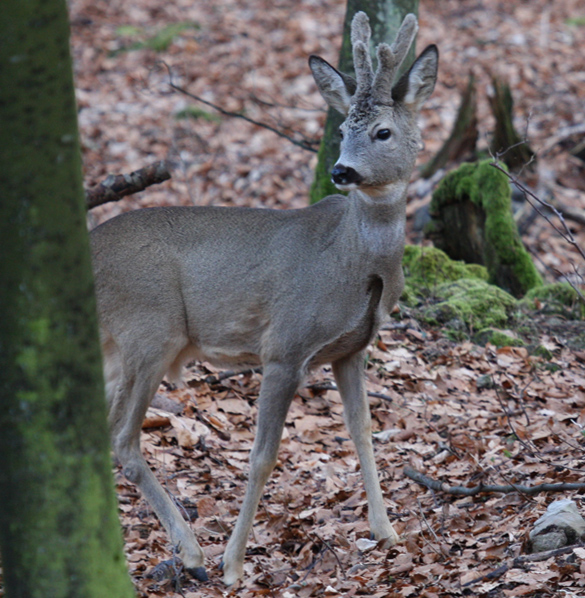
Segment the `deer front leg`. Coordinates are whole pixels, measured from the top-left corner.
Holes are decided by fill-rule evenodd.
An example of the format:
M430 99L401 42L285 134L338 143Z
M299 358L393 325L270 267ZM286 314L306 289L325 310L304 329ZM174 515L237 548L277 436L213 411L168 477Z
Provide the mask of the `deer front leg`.
M385 540L384 547L389 547L397 543L399 539L388 518L381 490L373 452L371 426L371 419L364 378L364 353L360 352L354 355L331 364L344 407L344 418L357 451L359 459L368 501L368 515L371 532L376 540Z
M250 458L250 468L249 479L244 499L236 524L225 551L223 561L224 582L228 585L235 583L243 575L243 565L247 540L265 484L275 465L287 413L299 383L300 373L297 369L278 364L265 364L259 399L259 406L256 436Z

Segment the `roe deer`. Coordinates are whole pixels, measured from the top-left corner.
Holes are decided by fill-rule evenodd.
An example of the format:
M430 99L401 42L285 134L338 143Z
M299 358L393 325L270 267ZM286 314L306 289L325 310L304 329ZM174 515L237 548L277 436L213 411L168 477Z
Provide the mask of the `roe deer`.
M404 247L406 190L421 142L416 120L419 109L435 87L438 62L437 46L428 46L395 85L394 81L418 28L415 15L407 15L392 46L381 44L377 47L378 67L374 74L369 51L370 29L367 16L360 11L353 19L351 36L356 79L341 73L319 57L310 56L310 67L320 92L329 105L343 113L341 155L331 174L334 183L349 196L333 195L308 208L289 210L207 207L151 208L123 214L94 229L91 236L112 442L125 476L139 487L161 521L187 570L199 580L207 580L202 549L178 510L150 470L140 452L140 434L143 417L165 373L178 373L185 362L194 358L227 367L264 366L258 406L257 432L251 454L249 480L239 515L223 557L224 582L229 585L242 577L246 543L265 484L274 467L288 409L306 370L330 362L344 406L345 420L358 453L368 501L368 515L372 536L390 546L399 540L386 513L373 453L370 416L364 380L364 353L383 318L391 311L403 289L402 259Z

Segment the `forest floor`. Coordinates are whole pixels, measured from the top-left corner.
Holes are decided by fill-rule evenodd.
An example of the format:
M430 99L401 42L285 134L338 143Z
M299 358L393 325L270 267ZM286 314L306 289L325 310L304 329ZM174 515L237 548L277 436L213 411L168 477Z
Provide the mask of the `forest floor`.
M580 326L539 315L540 344L550 351L548 358L533 356L525 349L449 341L441 330L425 328L402 308L370 349L367 371L375 433L376 456L388 511L403 541L389 552L368 541L367 507L357 459L343 424L339 400L328 367L312 373L292 405L276 469L267 486L248 547L244 581L229 590L221 583L220 559L243 497L261 376L252 372L211 384L207 377L219 373L202 364L185 371L186 388L163 386L144 427L144 451L162 483L180 500L205 551L210 582L198 583L170 570L170 579L147 576L154 566L173 555L166 536L148 505L119 472L117 481L129 566L139 596L394 596L407 597L490 596L585 596L585 552L581 549L542 561L525 560L528 533L551 501L568 497L584 508L584 493L482 493L467 497L426 489L405 475L406 465L448 485L561 483L582 481L585 462L585 352L571 343ZM345 6L332 0L216 0L212 2L137 0L71 0L72 38L86 185L94 185L110 173L126 173L165 158L175 165L172 180L118 203L95 208L89 216L92 226L123 211L154 205L236 205L282 208L305 207L317 155L242 119L228 117L169 88L169 68L175 83L210 102L267 123L299 140L318 143L325 117L324 104L310 76L306 58L313 52L336 64ZM525 132L538 157L537 190L547 190L566 205L585 208L585 165L567 151L578 139L569 128L585 124L585 11L581 0L519 2L455 0L421 2L418 47L437 42L441 56L439 82L420 119L425 145L418 164L427 163L448 136L471 69L478 80L480 146L486 148L494 124L488 101L492 73L505 78L513 89L517 129ZM523 237L541 271L549 282L584 267L577 253L539 217ZM432 186L415 175L409 191L409 242L423 242L413 226L415 212L429 202ZM569 223L580 247L585 247L584 227Z

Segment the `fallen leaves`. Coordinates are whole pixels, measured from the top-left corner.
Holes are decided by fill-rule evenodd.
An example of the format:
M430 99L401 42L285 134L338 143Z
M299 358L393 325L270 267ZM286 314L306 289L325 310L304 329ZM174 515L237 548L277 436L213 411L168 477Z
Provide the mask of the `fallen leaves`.
M425 490L404 476L403 467L409 465L448 486L523 485L580 482L583 463L583 435L576 423L584 418L583 372L571 351L559 348L553 362L565 365L555 373L543 368L544 361L516 348L508 350L447 342L431 329L423 346L403 331L384 331L370 350L367 383L380 392L394 395L394 401L371 398L376 454L387 506L402 543L385 552L369 535L367 504L357 457L343 425L341 404L336 392L312 390L332 380L328 367L313 374L292 405L276 468L268 484L257 515L246 558L246 576L236 590L223 588L218 564L242 502L254 432L259 375L229 377L211 388L204 382L210 371L198 365L187 371L188 389L168 390L163 393L176 404L183 404L182 416L151 408L147 421L158 420L163 427L144 429L145 452L169 490L180 500L205 551L211 581L203 585L178 576L185 595L216 596L230 595L359 596L464 596L468 588L477 596L533 595L548 588L585 587L585 577L580 568L580 551L551 556L548 561L522 561L524 538L551 500L570 496L580 504L575 491L530 497L520 492L459 497ZM128 554L135 582L143 596L173 595L173 585L144 576L156 563L172 557L165 534L133 487L119 479ZM478 389L474 382L487 374L494 384ZM216 425L216 429L200 422L200 415ZM400 367L385 365L398 360Z

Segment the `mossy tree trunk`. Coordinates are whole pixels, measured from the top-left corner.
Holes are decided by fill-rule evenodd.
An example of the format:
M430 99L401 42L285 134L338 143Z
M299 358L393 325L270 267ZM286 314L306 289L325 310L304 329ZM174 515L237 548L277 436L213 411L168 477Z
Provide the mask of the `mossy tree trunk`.
M65 0L6 0L0 22L0 160L2 167L2 197L0 204L0 546L7 598L121 598L134 596L124 557L112 476L90 258L85 219L85 210Z
M392 43L405 16L410 13L417 15L419 0L348 0L344 23L342 45L338 66L339 71L354 75L350 34L351 22L356 12L363 11L368 15L372 32L371 45L372 55L375 59L375 46L382 42ZM315 177L310 192L310 202L315 203L327 195L339 193L331 181L330 173L339 155L339 127L343 121L343 116L329 107L323 136L318 154L318 162L315 173ZM403 64L401 72L410 67L415 57L415 44L413 44Z

